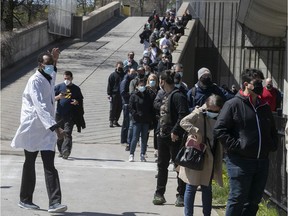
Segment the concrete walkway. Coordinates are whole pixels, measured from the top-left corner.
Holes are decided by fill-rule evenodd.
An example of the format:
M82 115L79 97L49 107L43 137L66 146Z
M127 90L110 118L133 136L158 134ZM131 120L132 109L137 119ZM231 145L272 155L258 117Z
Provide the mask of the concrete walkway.
M107 80L109 75L114 69L116 61L125 60L128 52L134 50L137 62L142 55L143 48L139 41L139 35L147 18L139 17L131 18L114 18L92 32L82 41L61 40L58 45L62 50L58 65L59 74L56 83L62 82L62 73L66 70L71 70L74 75L74 83L80 86L84 95L85 117L87 128L80 133L74 132L74 142L71 156L67 161L57 157L55 161L60 177L63 198L62 203L68 205L68 211L61 215L104 216L139 216L152 215L175 216L183 215L183 208L174 207L176 188L176 175L170 167L166 196L167 203L162 206L153 206L152 200L156 185L156 165L153 153L153 144L149 143L147 163L139 163L139 146L135 156L136 162L132 163L128 162L129 153L124 151L125 147L120 145L120 128L109 128L108 120L109 106L106 93ZM19 195L22 167L24 159L22 150L14 150L10 147L10 143L19 125L21 102L21 95L28 79L34 72L37 65L36 54L22 64L14 69L15 74L2 82L1 99L1 215L13 216L24 215L47 215L48 201L44 178L41 157L37 159L36 167L37 171L37 181L33 201L41 207L40 211L30 211L21 209L17 206ZM196 199L195 216L202 215L201 200L201 193L197 193ZM211 216L217 216L214 210Z

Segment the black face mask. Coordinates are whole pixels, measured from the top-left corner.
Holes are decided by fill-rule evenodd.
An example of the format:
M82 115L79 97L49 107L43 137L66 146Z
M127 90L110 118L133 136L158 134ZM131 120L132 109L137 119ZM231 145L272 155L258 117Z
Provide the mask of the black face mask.
M269 84L265 87L269 90L271 90L272 89L272 85L270 84Z
M208 86L212 85L212 81L210 77L208 77L202 78L201 76L200 81L202 83L204 84L202 85Z
M140 79L144 78L145 74L140 74L139 72L138 76Z
M262 82L263 81L257 80L256 81L255 80L253 84L254 88L252 91L256 94L259 95L261 95L263 91L263 87Z
M117 68L117 71L120 73L124 72L123 68L119 68L121 67Z

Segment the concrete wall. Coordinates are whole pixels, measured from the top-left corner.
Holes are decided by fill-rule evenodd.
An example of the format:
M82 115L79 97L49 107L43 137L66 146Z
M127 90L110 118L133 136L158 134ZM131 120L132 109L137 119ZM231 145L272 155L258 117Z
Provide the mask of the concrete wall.
M120 3L117 1L116 1L108 4L92 12L86 16L83 17L83 33L85 34L94 28L98 26L114 16L120 14Z
M42 48L54 41L56 37L48 33L47 21L45 21L27 29L11 33L3 33L1 39L1 69L5 68L14 63L25 57Z
M177 48L173 51L172 55L173 59L173 63L179 63L183 64L184 69L183 74L183 81L190 87L192 87L195 82L196 82L193 69L195 66L195 57L194 59L195 53L196 31L197 24L197 20L192 20L190 21L189 21L186 27L184 35L179 40ZM181 16L188 7L188 9L190 8L190 4L184 2L179 9L177 13L177 15Z
M1 74L3 75L2 69L8 68L11 65L20 60L41 49L54 41L59 37L48 33L48 28L47 21L44 21L27 29L15 32L5 33L1 35ZM112 2L92 12L88 15L83 18L82 27L83 25L83 35L106 21L116 15L119 15L120 11L120 6L119 2Z

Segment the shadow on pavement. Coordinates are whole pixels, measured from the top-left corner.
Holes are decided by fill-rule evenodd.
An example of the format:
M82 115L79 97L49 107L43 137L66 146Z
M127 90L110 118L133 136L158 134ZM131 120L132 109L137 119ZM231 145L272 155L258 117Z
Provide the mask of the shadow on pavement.
M137 216L137 214L154 215L159 215L158 213L144 212L124 212L121 214L113 214L107 213L91 212L74 213L72 212L67 212L63 213L54 214L52 215L65 216L63 215L68 216Z
M87 42L87 43L96 41L122 22L127 18L123 17L113 17L99 26L89 32L84 36L83 40L63 37L59 38L50 44L37 51L26 57L16 62L10 66L6 68L1 70L1 90L23 76L37 67L37 57L40 53L45 51L50 50L55 47L59 47L61 51L62 50L67 49L71 45L78 42Z
M68 161L69 160L85 160L98 161L102 161L117 162L126 162L123 160L109 159L105 159L91 158L83 158L73 157L69 157Z

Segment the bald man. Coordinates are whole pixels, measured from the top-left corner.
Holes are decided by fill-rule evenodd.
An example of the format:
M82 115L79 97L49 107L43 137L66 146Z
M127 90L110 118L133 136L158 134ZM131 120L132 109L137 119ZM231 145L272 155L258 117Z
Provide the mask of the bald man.
M265 80L266 84L264 88L263 87L263 92L261 96L263 100L263 101L267 102L270 105L271 111L275 112L277 108L280 108L281 106L281 95L280 91L273 87L273 83L271 78L268 78Z

